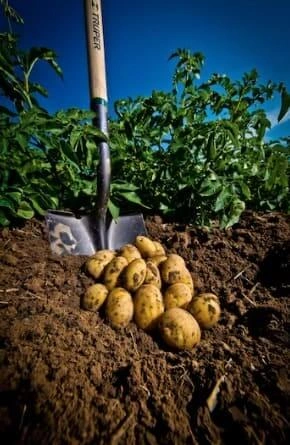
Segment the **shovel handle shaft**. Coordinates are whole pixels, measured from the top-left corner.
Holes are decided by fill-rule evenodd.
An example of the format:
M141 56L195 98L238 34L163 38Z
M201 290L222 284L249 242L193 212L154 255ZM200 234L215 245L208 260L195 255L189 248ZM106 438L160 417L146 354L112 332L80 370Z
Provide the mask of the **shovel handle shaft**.
M85 0L85 11L87 35L87 47L89 66L89 73L90 85L91 99L106 104L107 100L106 74L105 63L104 37L102 20L101 1L99 0Z
M101 249L107 249L107 231L106 222L107 210L110 192L111 170L110 150L108 144L105 142L99 142L99 166L97 178L97 188L98 192L97 197L97 229L98 243ZM106 105L94 103L92 103L92 108L96 113L95 125L107 134L107 109Z
M101 0L85 0L85 9L87 40L87 47L89 71L91 109L96 112L96 117L94 121L95 126L104 133L108 135L107 114L107 96L106 77L105 62L104 39L102 19ZM97 180L97 189L98 193L97 200L97 228L98 243L101 249L107 248L107 236L106 219L110 190L111 171L110 150L106 142L99 143L99 166Z

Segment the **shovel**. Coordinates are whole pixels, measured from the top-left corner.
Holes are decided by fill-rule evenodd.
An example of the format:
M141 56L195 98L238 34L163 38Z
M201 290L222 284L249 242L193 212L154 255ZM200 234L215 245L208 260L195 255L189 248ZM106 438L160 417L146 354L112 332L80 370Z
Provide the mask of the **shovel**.
M48 210L45 218L48 228L48 233L50 245L53 252L60 255L93 255L97 250L106 249L117 249L128 243L133 243L137 235L147 235L143 216L139 214L121 216L116 220L108 220L107 211L110 190L111 170L110 150L107 142L100 142L99 147L99 166L97 178L97 188L98 192L96 210L88 215L78 216L71 212L63 211ZM105 134L108 134L107 113L107 96L103 31L101 5L101 0L85 0L85 12L86 22L91 104L91 109L97 114L93 124Z

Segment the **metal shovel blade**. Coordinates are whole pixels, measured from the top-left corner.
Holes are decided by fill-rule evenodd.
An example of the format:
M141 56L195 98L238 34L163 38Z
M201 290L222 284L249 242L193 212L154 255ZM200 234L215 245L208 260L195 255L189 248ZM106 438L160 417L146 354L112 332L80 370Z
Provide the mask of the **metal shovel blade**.
M77 218L74 213L61 211L48 211L45 218L48 229L48 234L50 245L52 252L61 255L84 255L88 256L93 255L96 251L101 249L97 236L98 230L95 216L91 215L85 215ZM126 244L134 242L137 235L147 235L146 228L142 214L134 214L132 215L120 216L116 221L112 220L109 222L106 234L107 236L107 248L115 250Z

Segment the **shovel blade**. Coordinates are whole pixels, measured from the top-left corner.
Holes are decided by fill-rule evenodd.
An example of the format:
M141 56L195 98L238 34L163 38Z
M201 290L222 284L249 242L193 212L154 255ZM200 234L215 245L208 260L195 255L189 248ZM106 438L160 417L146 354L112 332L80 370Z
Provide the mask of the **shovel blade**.
M53 253L60 255L80 255L91 256L101 248L98 244L98 238L96 219L94 216L86 215L78 217L74 214L70 212L54 211L49 211L45 217L48 230L48 236L51 249ZM133 243L137 235L145 235L147 234L143 217L140 213L132 215L121 216L116 220L111 220L108 226L107 235L107 240L108 248L113 250L118 249L123 245L129 243Z
M108 244L109 249L118 249L126 244L130 244L134 243L136 236L141 235L147 235L144 220L142 214L135 214L133 215L120 216L117 220L112 220L110 223L107 234Z

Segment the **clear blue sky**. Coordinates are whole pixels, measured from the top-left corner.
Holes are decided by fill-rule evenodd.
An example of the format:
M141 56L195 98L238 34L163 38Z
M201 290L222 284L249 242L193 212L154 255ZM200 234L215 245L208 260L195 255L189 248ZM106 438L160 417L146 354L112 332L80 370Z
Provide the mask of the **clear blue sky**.
M115 99L148 94L154 89L169 90L170 86L173 62L168 62L168 56L178 47L202 52L206 58L204 78L214 72L224 73L237 80L246 71L256 68L261 75L261 80L284 81L290 91L290 0L160 0L102 0L106 51L108 91L111 111ZM64 73L63 81L45 66L39 67L35 74L38 81L46 86L49 92L49 98L44 104L49 111L72 107L88 108L89 98L83 7L83 0L52 0L45 2L37 0L10 0L10 3L24 16L25 24L20 30L24 47L37 46L46 46L55 50ZM290 135L290 115L284 122L272 129L269 136ZM274 122L280 103L278 99L268 106L269 115Z

